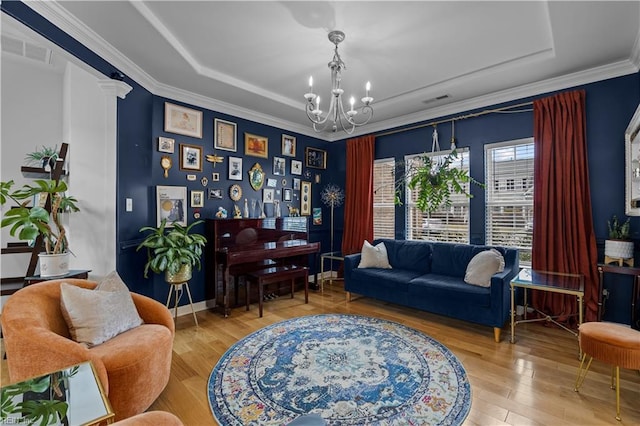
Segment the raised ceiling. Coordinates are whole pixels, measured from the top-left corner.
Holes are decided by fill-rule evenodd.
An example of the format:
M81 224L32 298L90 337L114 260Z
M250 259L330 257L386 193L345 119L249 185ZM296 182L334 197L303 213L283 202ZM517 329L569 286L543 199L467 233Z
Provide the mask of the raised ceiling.
M308 77L313 74L316 92L328 100L330 82L327 62L332 58L333 46L326 37L329 31L337 28L347 34L339 49L347 68L342 77L346 96L363 97L365 81L371 81L375 112L374 119L355 133L363 134L598 80L638 72L640 64L640 2L585 1L561 2L497 2L415 1L411 2L357 1L321 2L229 1L62 1L26 3L30 6L119 68L119 70L156 94L328 140L345 138L344 132L315 134L303 110Z

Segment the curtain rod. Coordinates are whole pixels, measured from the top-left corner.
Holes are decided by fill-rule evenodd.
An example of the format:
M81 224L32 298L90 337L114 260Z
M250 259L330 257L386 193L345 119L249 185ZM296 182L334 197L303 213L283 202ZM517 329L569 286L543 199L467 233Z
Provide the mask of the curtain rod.
M507 110L531 105L534 103L532 102L526 102L518 104L489 110L484 110L480 112L476 113L472 113L451 118L431 122L410 127L393 130L380 133L374 134L375 137L386 136L407 131L419 129L424 127L435 126L439 124L451 122L480 116L492 113L496 113ZM524 111L512 111L515 112L526 112Z

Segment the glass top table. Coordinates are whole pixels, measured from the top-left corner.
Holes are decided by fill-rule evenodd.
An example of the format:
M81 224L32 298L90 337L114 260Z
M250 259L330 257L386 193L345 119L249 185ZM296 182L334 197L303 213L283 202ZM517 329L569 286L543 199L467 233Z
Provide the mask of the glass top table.
M515 343L515 326L521 323L543 321L548 321L553 323L577 337L577 332L556 321L557 317L553 317L536 309L533 309L542 316L538 318L527 319L528 295L528 290L536 290L571 295L577 297L578 307L578 326L583 322L584 277L579 274L560 273L545 271L539 271L526 268L520 271L516 277L510 282L511 296L511 310L510 314L511 320L511 343ZM524 289L524 319L520 320L516 320L515 315L515 291L518 287Z
M331 266L331 276L328 278L330 286L333 281L333 260L344 262L344 256L341 251L333 251L331 252L327 252L320 255L321 268L320 281L320 287L322 292L325 280L324 276L324 272L325 260L330 260Z

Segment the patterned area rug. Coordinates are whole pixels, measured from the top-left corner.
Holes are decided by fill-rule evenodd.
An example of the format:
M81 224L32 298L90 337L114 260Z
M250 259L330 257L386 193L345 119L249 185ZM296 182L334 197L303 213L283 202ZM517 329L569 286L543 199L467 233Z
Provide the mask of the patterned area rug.
M314 315L287 320L261 329L239 341L224 354L211 373L208 384L209 403L214 416L221 425L284 425L304 413L318 413L331 425L460 425L470 411L471 391L465 370L458 359L443 345L420 332L397 323L375 318L351 315Z

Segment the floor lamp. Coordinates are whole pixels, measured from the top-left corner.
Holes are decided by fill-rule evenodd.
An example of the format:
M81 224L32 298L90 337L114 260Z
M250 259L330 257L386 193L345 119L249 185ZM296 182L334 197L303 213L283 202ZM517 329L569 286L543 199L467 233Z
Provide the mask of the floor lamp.
M328 184L323 190L321 194L321 199L323 203L331 209L331 219L330 252L333 252L334 238L334 208L341 206L344 200L344 193L342 189L336 185L332 184ZM330 259L330 266L333 274L333 259Z

